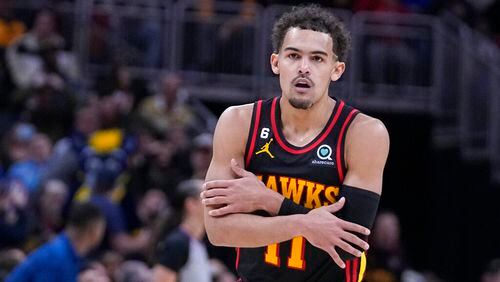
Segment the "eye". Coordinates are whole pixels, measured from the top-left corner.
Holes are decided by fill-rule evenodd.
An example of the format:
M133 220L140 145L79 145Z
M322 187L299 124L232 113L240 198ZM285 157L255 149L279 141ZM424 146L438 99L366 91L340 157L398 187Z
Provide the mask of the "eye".
M318 56L313 56L312 59L314 62L323 62L324 60L322 57Z
M300 58L300 56L296 53L290 53L288 56L290 59L295 60Z

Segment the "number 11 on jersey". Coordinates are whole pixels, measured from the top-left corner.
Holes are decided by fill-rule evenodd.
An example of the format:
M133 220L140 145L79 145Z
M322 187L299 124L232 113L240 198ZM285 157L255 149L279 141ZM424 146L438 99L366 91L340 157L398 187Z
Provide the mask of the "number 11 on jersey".
M290 256L288 257L287 266L290 268L304 270L305 268L304 251L305 253L305 241L304 237L300 236L292 239ZM271 244L266 247L265 260L266 263L279 267L280 265L279 248L279 244L277 243L275 244Z

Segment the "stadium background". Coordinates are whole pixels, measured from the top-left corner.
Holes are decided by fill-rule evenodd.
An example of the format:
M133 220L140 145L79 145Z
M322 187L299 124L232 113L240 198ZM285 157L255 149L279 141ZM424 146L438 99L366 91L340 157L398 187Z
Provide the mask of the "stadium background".
M500 197L500 59L498 47L500 40L500 1L410 1L339 1L318 1L331 9L346 23L354 38L347 71L342 80L332 86L331 93L353 104L365 112L381 119L386 125L391 136L391 150L385 173L381 209L394 211L399 218L405 259L413 270L432 273L442 281L478 281L492 260L500 257L500 206L497 201ZM66 43L58 48L76 59L68 69L77 69L74 73L57 70L64 86L43 85L15 80L16 56L9 59L8 50L16 40L2 34L0 77L1 108L0 125L3 134L2 189L9 190L16 176L32 200L44 177L34 184L11 168L28 157L13 160L11 152L19 140L37 131L47 134L51 145L72 132L72 118L80 104L117 104L121 122L112 125L130 135L130 149L123 145L126 156L118 161L121 175L137 172L127 164L137 153L135 136L141 136L142 121L155 127L155 116L137 120L147 96L160 92L162 75L166 72L177 73L182 79L182 89L190 98L182 102L197 115L197 122L187 123L185 128L157 125L163 139L185 138L184 154L203 146L203 142L193 143L195 136L213 129L215 118L229 105L245 103L279 94L277 80L269 71L270 31L274 19L296 2L278 1L188 1L132 0L16 1L1 0L0 25L4 26L16 20L30 30L38 10L49 8L56 13L56 28ZM95 171L82 165L77 183L65 181L71 194L81 187L92 183ZM183 164L179 167L167 167L170 175L190 176L194 169ZM0 234L3 250L16 246L26 246L26 241L11 243ZM129 212L145 194L138 192L136 197L122 205ZM135 192L153 188L140 186L140 177L133 178ZM151 186L172 185L177 181L163 180ZM120 85L123 77L131 83ZM29 202L24 209L34 209Z

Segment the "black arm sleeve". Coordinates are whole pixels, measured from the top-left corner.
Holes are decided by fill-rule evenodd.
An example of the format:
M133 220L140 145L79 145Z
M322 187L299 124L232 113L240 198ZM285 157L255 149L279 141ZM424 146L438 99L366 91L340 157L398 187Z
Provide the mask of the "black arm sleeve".
M340 193L339 198L344 197L346 201L343 208L338 212L337 216L342 219L351 222L361 225L369 229L372 228L376 215L380 199L380 195L370 191L363 189L346 185L343 185ZM355 257L339 248L337 248L342 259L351 259ZM356 235L360 238L366 241L368 236L362 234L354 233ZM361 251L364 250L357 248Z
M335 215L341 219L361 225L369 229L371 229L373 225L378 207L380 195L370 191L363 189L346 185L343 185L340 194L338 198L345 197L346 201L343 208L338 212ZM278 215L280 216L298 214L305 214L312 210L295 203L289 199L285 198L282 203ZM337 248L339 254L343 260L355 258L355 257L339 248ZM367 237L366 235L355 233L356 236L366 241Z
M284 198L277 216L293 215L294 214L306 214L312 209L309 209L301 205L297 204L291 200L287 198Z

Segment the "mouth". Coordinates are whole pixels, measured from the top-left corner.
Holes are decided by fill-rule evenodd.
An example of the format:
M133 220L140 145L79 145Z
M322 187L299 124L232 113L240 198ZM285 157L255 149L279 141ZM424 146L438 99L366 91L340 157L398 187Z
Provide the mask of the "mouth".
M312 86L312 82L306 79L297 79L293 84L296 89L301 92L309 90L313 85Z
M295 87L300 88L310 88L310 86L308 84L304 83L297 83L296 82Z

